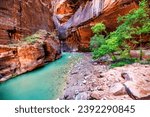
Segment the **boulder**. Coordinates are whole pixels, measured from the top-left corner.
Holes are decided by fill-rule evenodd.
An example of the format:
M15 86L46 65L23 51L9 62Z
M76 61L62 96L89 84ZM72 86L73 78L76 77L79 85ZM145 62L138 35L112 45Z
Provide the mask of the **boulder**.
M18 57L20 64L20 72L23 73L27 71L30 71L34 69L43 65L44 64L45 54L43 46L41 43L36 43L34 44L24 45L20 47L17 48Z
M56 59L60 58L61 52L60 44L59 40L54 38L55 37L49 37L45 40L44 41L44 47L46 56L45 54L46 59L45 57L45 62L54 61Z
M118 67L110 70L105 73L103 79L107 79L108 81L112 81L110 82L111 86L108 92L118 96L119 94L119 96L126 93L125 92L133 99L150 99L150 65L144 65L137 63L135 63L131 65L127 65L122 67ZM125 77L127 77L128 78L123 78L122 75Z
M116 96L122 95L126 94L125 87L120 83L116 83L111 86L109 91L111 91L109 92Z
M131 81L126 82L125 84L127 91L128 89L128 94L134 99L143 99L150 100L150 82L145 83L141 83L143 82L137 80L136 83Z

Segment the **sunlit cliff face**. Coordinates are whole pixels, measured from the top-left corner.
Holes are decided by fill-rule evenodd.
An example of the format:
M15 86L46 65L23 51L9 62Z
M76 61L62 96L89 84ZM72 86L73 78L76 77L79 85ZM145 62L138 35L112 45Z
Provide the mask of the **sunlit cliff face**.
M117 2L122 0L81 0L54 0L50 3L52 3L53 8L53 20L55 24L56 28L57 28L60 35L60 40L61 38L63 39L67 37L67 33L66 32L69 28L76 27L77 27L83 23L96 17L100 15L103 10L108 10L106 9L114 4L119 3Z
M91 26L95 25L96 23L103 22L106 26L108 31L112 31L118 26L117 21L118 16L120 15L124 15L128 13L132 10L138 8L138 1L136 0L52 0L52 6L56 6L52 8L53 12L53 19L55 26L59 33L59 38L63 40L72 40L76 38L78 38L80 43L79 47L88 48L89 46L90 38L93 34L91 30ZM75 37L73 33L76 32L79 37Z
M68 28L60 25L62 25L68 21L74 14L78 9L83 2L84 1L78 0L65 0L62 4L61 1L59 5L59 3L57 4L58 8L55 10L54 14L57 14L57 18L58 18L60 24L57 28L59 31L59 37L62 41L63 40L67 37L66 31L67 29Z
M64 0L66 1L62 0L65 2L60 2L55 6L57 6L54 12L54 13L60 15L58 16L60 20L60 23L68 22L66 21L77 11L80 6L84 4L85 0L84 1L78 0Z
M60 39L63 39L67 37L66 30L67 30L72 27L75 27L81 24L98 15L102 9L104 5L104 0L72 0L54 0L50 3L52 3L53 8L53 20L57 29L58 29L60 35Z

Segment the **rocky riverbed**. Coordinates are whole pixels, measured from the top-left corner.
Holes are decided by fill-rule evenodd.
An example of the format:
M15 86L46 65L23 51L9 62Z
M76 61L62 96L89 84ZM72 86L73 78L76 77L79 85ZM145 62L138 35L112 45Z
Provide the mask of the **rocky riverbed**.
M150 99L150 65L142 65L138 63L135 63L131 65L127 65L123 67L118 67L113 69L109 69L109 66L102 63L93 62L91 58L91 55L86 53L81 61L77 63L71 71L68 77L67 85L65 89L64 90L64 94L60 98L60 99L67 100L123 100L144 99Z

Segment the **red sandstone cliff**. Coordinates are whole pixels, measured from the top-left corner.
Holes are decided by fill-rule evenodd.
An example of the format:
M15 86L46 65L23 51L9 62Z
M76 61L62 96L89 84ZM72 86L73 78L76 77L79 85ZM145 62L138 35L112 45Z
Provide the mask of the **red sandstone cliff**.
M61 57L60 43L59 42L57 38L51 34L43 30L40 30L35 34L29 37L28 38L26 41L23 41L19 43L15 44L4 45L0 45L0 82L4 81L12 77L26 72L31 71L46 64L47 62L51 62ZM37 39L34 41L28 39L34 38L33 37Z
M138 0L81 0L31 0L23 0L5 0L1 0L0 5L0 44L5 44L13 42L27 35L31 35L31 34L36 32L39 29L43 29L49 31L55 30L54 29L53 21L54 23L56 28L58 29L59 33L59 37L67 39L64 45L66 49L85 50L89 48L90 37L92 36L91 27L92 26L98 22L103 22L107 25L107 30L111 31L115 29L117 25L118 25L116 20L119 15L123 15L126 14L133 9L136 9L138 6Z
M10 43L15 40L17 40L25 36L30 35L36 32L37 30L42 29L49 31L52 31L54 28L53 22L51 18L51 14L50 10L51 6L50 4L51 0L0 0L0 44L6 44Z
M108 31L114 31L117 26L117 20L118 16L127 14L129 12L134 9L138 8L138 4L137 0L85 0L81 2L80 0L76 0L76 3L70 2L72 0L58 0L61 1L66 1L61 3L56 3L56 6L53 15L54 22L61 35L59 36L62 38L67 37L65 44L66 50L70 48L70 49L74 49L76 50L78 49L82 51L87 50L89 47L90 37L93 35L90 27L99 22L103 22L106 26Z

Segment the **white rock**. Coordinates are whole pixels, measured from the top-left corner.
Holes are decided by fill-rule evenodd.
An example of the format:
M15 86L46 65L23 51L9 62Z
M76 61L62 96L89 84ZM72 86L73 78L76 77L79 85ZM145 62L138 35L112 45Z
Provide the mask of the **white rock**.
M85 84L86 84L87 81L85 80L84 79L82 83Z
M79 90L75 90L75 95L79 94Z

